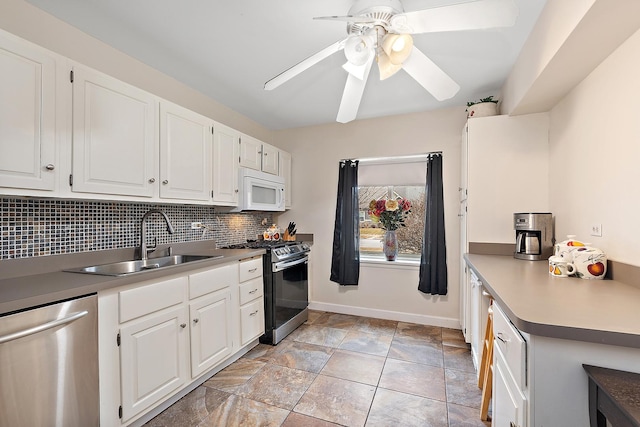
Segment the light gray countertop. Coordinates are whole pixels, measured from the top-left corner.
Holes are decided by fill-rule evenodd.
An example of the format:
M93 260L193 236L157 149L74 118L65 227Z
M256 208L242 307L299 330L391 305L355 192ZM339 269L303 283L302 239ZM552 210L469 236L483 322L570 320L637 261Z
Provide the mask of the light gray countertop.
M133 249L128 249L52 256L0 261L0 315L54 302L94 293L108 289L148 280L159 280L172 275L227 263L264 254L265 249L216 249L210 244L199 242L191 244L173 244L175 254L222 255L224 257L187 263L170 267L117 277L66 272L62 269L133 259Z
M511 256L466 254L465 258L468 264L477 274L486 289L500 305L517 328L524 332L534 335L629 347L640 348L640 288L614 280L588 280L571 277L565 278L555 277L548 275L548 263L544 261L525 261L515 259Z

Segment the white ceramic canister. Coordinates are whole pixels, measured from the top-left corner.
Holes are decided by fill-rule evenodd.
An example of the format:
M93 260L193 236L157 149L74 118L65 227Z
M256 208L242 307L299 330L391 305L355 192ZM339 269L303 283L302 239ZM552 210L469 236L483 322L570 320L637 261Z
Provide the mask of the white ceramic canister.
M573 254L576 249L588 247L589 243L582 242L575 239L576 235L567 235L568 239L562 242L556 243L554 246L554 256L563 258L567 262L573 262Z
M597 248L584 247L573 251L573 260L576 270L576 276L583 279L604 279L607 269L607 258L603 251Z
M551 256L549 259L549 275L556 277L567 277L574 274L576 271L575 265L571 262L567 262L564 258L557 256Z

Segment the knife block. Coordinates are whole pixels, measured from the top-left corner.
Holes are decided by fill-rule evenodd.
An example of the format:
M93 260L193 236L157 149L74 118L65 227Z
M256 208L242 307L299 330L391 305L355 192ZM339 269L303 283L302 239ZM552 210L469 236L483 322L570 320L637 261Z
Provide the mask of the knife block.
M293 236L289 235L289 231L287 230L286 229L282 237L283 241L296 241L296 237L294 234Z

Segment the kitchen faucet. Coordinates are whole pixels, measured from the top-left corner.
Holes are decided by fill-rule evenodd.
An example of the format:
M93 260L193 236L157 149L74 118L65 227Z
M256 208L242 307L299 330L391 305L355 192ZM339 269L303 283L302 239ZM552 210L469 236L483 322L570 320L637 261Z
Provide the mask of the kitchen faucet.
M152 214L156 213L162 215L167 225L167 230L170 234L174 234L174 229L172 225L169 220L168 216L162 211L158 209L152 209L147 212L143 215L141 222L141 228L140 249L139 247L140 255L140 259L144 260L148 259L148 253L152 252L156 249L157 245L157 238L154 238L154 244L152 245L147 244L146 240L147 222L147 218Z

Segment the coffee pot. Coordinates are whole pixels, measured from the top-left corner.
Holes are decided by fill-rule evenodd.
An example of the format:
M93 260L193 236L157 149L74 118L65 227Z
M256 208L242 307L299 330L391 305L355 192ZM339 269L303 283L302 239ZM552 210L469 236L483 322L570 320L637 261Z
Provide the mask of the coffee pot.
M514 226L516 234L516 241L514 257L518 259L531 260L546 260L553 252L553 219L551 213L514 213Z

